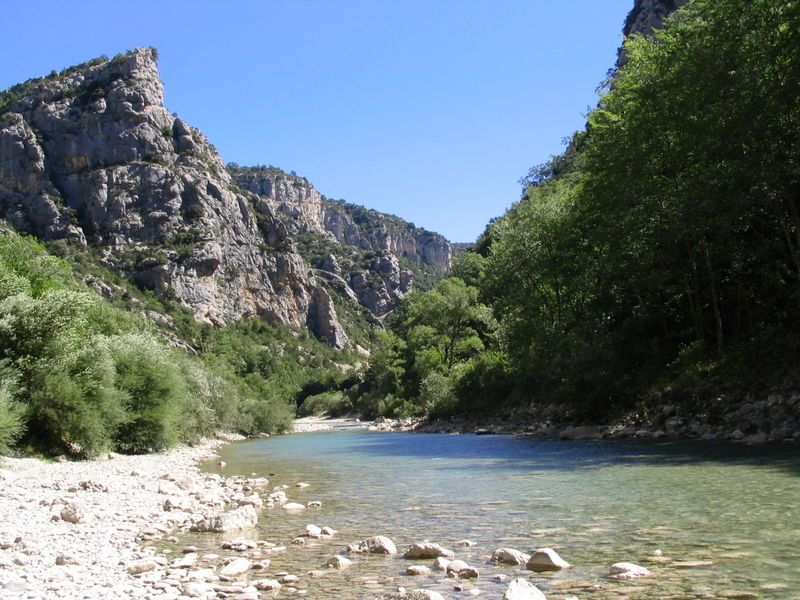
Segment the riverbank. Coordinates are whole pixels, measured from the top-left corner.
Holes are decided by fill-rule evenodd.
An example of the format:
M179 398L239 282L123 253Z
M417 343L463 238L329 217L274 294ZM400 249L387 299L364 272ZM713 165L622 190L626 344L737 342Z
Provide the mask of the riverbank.
M155 548L143 546L186 529L194 522L194 511L210 511L220 507L236 493L220 476L201 474L198 463L211 457L220 445L242 437L226 435L223 439L209 440L191 447L183 447L159 454L127 456L112 454L103 459L75 462L47 462L33 458L0 458L0 593L3 598L43 599L48 598L85 599L170 597L169 588L154 588L152 574L168 566L167 558L156 556Z
M293 433L306 433L326 431L335 431L348 430L367 429L372 426L372 421L363 421L354 417L347 417L337 418L326 416L311 416L296 419L294 420Z
M640 402L635 408L604 422L588 422L558 404L542 405L513 409L494 416L478 418L455 417L448 419L429 421L419 418L391 419L377 419L369 428L379 431L413 431L427 433L466 433L519 435L568 440L588 440L633 438L642 439L684 439L725 440L746 443L785 442L800 442L800 393L772 394L761 400L751 398L731 399L720 397L698 408L665 401L661 398Z

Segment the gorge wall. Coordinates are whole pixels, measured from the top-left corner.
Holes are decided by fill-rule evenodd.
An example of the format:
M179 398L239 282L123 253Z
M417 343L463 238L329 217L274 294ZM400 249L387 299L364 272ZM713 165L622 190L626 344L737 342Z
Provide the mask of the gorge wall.
M305 180L279 172L227 170L215 147L197 130L166 110L155 49L147 48L93 61L20 84L0 93L0 217L17 229L45 240L64 239L89 248L97 259L160 297L174 299L192 311L196 319L221 326L250 316L292 326L306 326L335 347L344 348L349 340L338 318L332 293L347 303L359 303L375 317L384 316L411 287L415 267L443 275L449 269L450 247L443 237L416 229L399 219L371 211L364 223L353 218L351 205L327 201ZM345 275L334 266L343 253L330 252L328 260L317 260L318 244L329 243L356 253L359 266Z

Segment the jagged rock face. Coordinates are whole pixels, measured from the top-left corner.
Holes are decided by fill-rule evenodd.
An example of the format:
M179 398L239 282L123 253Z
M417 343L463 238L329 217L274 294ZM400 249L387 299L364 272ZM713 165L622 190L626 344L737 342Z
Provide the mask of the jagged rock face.
M626 37L633 34L649 35L654 29L660 28L663 24L665 17L687 2L689 0L635 0L633 9L628 15L624 26L623 33Z
M686 3L689 0L634 0L634 6L627 17L623 29L623 34L626 38L631 35L638 34L649 36L653 31L662 27L666 17ZM624 49L620 48L618 52L617 68L623 66L627 61Z
M235 187L217 153L203 135L166 111L154 49L139 49L110 60L93 61L57 76L40 79L9 89L0 99L0 213L18 229L47 239L70 238L99 248L106 262L163 297L173 297L192 310L198 319L221 325L250 315L290 325L324 323L323 338L338 325L333 305L319 301L318 286L304 259L292 251L287 228L273 205ZM298 206L310 205L298 199Z
M334 305L331 297L324 287L319 286L314 289L312 296L311 309L309 313L309 326L312 330L316 331L318 336L325 340L332 346L338 349L342 349L349 344L349 340L342 327L337 320Z
M420 229L396 217L342 202L335 202L326 199L304 178L288 174L274 168L245 168L231 167L231 174L237 186L260 196L275 206L293 232L310 231L326 235L340 244L346 245L365 250L385 250L397 256L434 267L443 272L449 271L451 254L449 242L440 235ZM361 222L357 223L352 215L352 211L358 211Z
M442 236L418 228L396 217L342 202L327 200L305 179L271 167L248 167L228 166L234 181L239 187L255 194L281 218L291 234L311 234L319 237L320 243L328 243L332 251L314 264L332 288L345 299L355 299L375 317L384 317L412 290L414 277L413 270L400 268L399 258L443 274L449 272L451 261L450 244Z

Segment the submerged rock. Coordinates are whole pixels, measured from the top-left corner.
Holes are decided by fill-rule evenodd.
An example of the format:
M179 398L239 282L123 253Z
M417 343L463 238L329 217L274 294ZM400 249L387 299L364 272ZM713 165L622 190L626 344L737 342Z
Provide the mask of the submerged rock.
M334 555L325 561L325 566L330 568L334 568L338 570L342 570L347 568L352 565L352 561L344 556L338 555Z
M632 563L624 562L618 562L610 566L610 574L612 578L623 580L633 579L644 576L648 576L652 573L646 568Z
M417 589L413 590L387 594L381 595L381 600L444 600L443 596L437 592L430 590Z

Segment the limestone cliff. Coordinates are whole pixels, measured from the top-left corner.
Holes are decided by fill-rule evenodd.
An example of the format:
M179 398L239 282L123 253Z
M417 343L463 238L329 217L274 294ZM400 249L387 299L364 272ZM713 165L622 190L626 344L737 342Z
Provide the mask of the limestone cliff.
M434 279L450 271L451 247L444 237L417 227L397 217L341 201L334 201L324 197L304 178L270 167L243 167L227 165L233 179L240 188L258 195L262 204L278 215L298 244L299 251L344 299L355 299L375 317L382 317L389 313L412 288L415 281L427 287Z
M197 319L220 325L254 315L279 323L308 326L337 348L347 344L347 338L337 320L334 305L305 260L295 251L279 207L235 186L214 147L201 134L165 109L155 49L138 49L111 59L100 59L13 87L0 94L0 215L18 229L46 239L66 238L92 247L104 262L162 297L173 298L191 310Z

